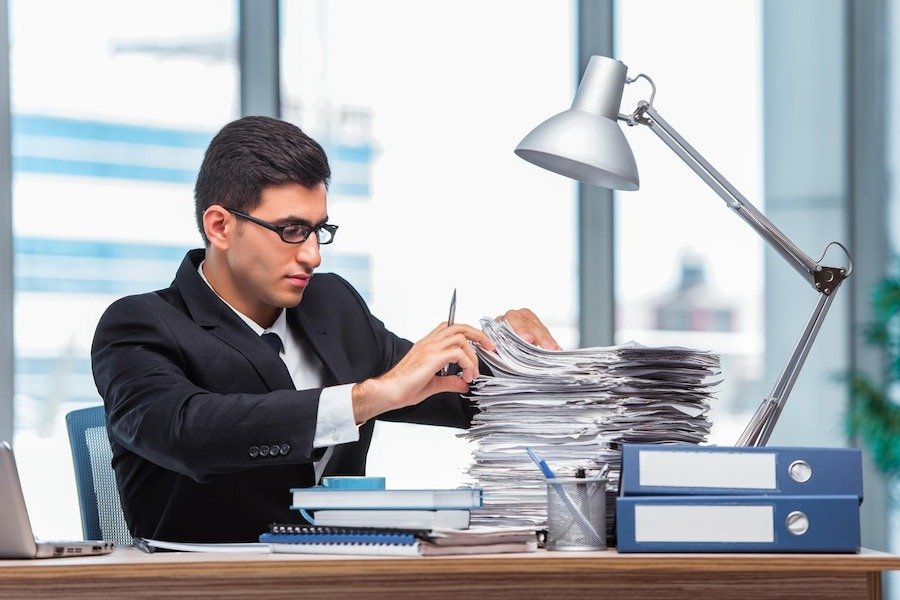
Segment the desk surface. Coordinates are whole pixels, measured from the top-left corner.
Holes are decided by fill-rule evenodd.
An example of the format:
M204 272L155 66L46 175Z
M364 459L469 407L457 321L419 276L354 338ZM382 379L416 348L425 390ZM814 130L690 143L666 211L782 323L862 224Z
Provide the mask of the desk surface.
M268 572L282 568L287 570L322 571L347 568L352 563L354 571L379 570L434 570L449 571L460 569L481 571L499 569L513 571L521 569L544 572L565 571L582 567L600 571L653 570L678 571L762 571L831 570L865 572L873 571L900 570L900 556L864 548L859 554L764 554L756 553L736 554L618 553L614 550L599 552L539 552L522 554L464 555L438 557L342 556L289 554L163 552L147 554L125 546L106 556L32 560L0 560L0 580L16 575L37 576L59 569L104 573L119 568L151 572L167 569L199 571L236 568L259 569Z
M520 554L431 557L349 557L278 554L168 553L144 554L132 548L121 548L109 556L35 560L0 560L0 597L54 595L71 598L121 595L136 598L163 593L169 596L220 597L264 594L266 598L332 595L346 597L395 597L414 594L420 597L465 597L476 594L484 598L493 598L590 593L600 590L633 598L658 597L662 587L667 598L745 597L760 600L771 598L879 598L881 570L900 570L900 556L865 549L859 554L619 554L614 551L581 553L547 552Z

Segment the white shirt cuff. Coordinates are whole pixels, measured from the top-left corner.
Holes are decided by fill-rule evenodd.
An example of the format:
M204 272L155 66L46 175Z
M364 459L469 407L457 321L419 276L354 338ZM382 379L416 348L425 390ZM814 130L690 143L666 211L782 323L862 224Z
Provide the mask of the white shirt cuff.
M323 388L319 399L316 428L313 444L315 448L327 447L359 440L359 431L354 419L352 403L352 388L354 384L341 385Z

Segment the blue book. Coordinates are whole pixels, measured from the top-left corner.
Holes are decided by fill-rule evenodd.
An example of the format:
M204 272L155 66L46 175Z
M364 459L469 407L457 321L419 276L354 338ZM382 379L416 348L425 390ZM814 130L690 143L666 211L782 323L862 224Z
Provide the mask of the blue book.
M859 498L853 495L810 496L762 495L737 497L721 496L652 496L618 497L616 503L617 535L617 550L622 553L631 552L758 552L857 553L860 547Z
M413 545L416 541L416 536L411 532L321 528L322 527L309 527L305 531L299 530L294 533L264 533L259 536L259 542L271 544L367 544L386 545Z
M774 447L733 447L682 445L625 444L623 450L620 494L624 496L659 495L736 495L759 494L814 495L854 495L861 501L863 493L861 450L849 448Z

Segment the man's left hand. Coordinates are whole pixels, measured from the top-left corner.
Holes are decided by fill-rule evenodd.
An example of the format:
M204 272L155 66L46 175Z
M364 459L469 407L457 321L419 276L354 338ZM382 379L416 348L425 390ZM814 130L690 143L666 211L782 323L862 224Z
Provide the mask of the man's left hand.
M508 322L515 332L526 341L534 345L550 350L561 350L561 348L544 325L531 310L523 308L524 309L510 310L497 318L498 321L504 321Z

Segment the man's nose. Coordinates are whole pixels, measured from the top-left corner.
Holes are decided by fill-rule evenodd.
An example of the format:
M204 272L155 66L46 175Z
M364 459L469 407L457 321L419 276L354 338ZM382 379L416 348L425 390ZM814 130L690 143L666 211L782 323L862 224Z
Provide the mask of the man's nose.
M308 266L312 269L317 268L321 262L321 257L318 239L314 232L303 242L298 245L296 256L297 261Z

